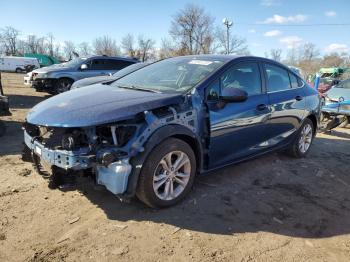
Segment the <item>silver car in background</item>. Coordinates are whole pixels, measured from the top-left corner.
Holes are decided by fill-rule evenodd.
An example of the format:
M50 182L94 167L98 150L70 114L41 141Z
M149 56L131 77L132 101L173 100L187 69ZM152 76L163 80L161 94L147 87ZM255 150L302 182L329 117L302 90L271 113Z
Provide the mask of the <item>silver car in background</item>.
M100 76L87 78L79 80L73 83L71 87L71 90L95 84L100 83L108 82L117 80L123 77L148 65L150 63L135 63L115 73L110 76Z
M86 58L76 58L68 62L54 65L34 70L32 76L32 86L39 92L45 92L53 94L61 93L70 90L71 86L75 81L89 77L102 76L108 76L132 64L140 62L135 58L99 56L93 56Z

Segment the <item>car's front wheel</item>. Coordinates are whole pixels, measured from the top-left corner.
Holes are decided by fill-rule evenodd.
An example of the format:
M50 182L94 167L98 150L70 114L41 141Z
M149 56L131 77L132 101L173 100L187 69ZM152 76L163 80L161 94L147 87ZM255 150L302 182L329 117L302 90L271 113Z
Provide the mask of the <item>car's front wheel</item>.
M146 160L141 171L137 189L137 197L146 204L151 207L165 207L173 205L183 199L190 190L191 189L196 171L196 159L192 148L185 142L179 139L173 138L169 138L164 141L154 148Z
M57 81L56 92L58 94L68 91L69 91L74 81L68 78L62 78Z
M300 158L306 156L309 151L310 148L314 137L315 131L313 122L308 118L306 118L303 123L298 132L289 149L289 154L295 157Z

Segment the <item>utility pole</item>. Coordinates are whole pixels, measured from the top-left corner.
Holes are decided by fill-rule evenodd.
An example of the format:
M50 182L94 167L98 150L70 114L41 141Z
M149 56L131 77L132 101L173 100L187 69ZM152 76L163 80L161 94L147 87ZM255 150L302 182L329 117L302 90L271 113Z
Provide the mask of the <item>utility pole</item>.
M227 18L224 18L222 22L223 22L223 23L226 27L227 31L226 29L227 45L227 50L226 54L229 54L230 52L230 48L229 50L230 45L229 41L230 42L229 34L230 32L229 33L230 27L234 26L233 25L233 22L228 20Z

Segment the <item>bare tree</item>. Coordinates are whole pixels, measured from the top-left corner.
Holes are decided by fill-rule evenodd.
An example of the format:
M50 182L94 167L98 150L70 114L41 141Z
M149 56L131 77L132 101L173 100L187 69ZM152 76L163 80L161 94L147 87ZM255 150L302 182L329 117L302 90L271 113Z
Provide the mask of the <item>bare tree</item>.
M126 36L122 38L121 45L121 46L123 50L127 55L131 57L135 57L136 53L135 43L134 36L130 34L127 34Z
M76 52L76 48L74 43L71 41L65 41L64 44L63 49L65 57L67 60L71 60L74 55L73 53Z
M321 62L321 66L326 67L338 67L344 64L344 59L337 53L332 53L328 55L326 55L324 56L322 61Z
M171 40L166 38L162 38L161 43L161 47L160 47L158 55L160 59L163 59L176 56L178 51L176 47Z
M154 47L155 41L149 38L143 37L145 36L140 35L138 38L138 56L141 61L144 62L151 58L154 54Z
M217 38L217 48L219 48L219 53L225 54L244 55L249 54L249 51L246 39L235 35L230 36L229 43L230 43L229 48L229 50L226 49L228 48L227 41L227 35L226 30L225 30L221 28L217 28L216 36Z
M103 55L114 56L119 54L120 53L117 45L115 40L106 35L95 39L93 44L95 51L96 54L99 55Z
M20 31L12 27L8 26L6 27L0 31L0 42L4 51L6 55L16 55L18 52L17 48L18 40L18 36L20 35Z
M305 43L304 45L300 47L300 60L312 61L314 59L319 56L320 52L319 51L316 47L315 44L311 43Z
M28 52L33 53L46 53L45 46L45 38L43 37L38 37L35 35L28 35L27 38L26 43Z
M270 52L271 59L272 59L279 62L281 61L282 50L280 49L271 49Z
M47 36L47 44L48 54L53 57L54 55L55 44L54 41L54 37L52 33L49 33Z
M209 15L205 13L204 9L198 6L194 5L187 5L184 9L180 10L173 18L169 32L174 41L178 43L179 47L178 47L180 54L196 54L205 53L212 48L210 46L213 42L213 23L214 19Z
M299 62L298 54L297 53L297 48L295 47L291 47L293 48L290 48L287 54L286 64L293 66L297 66Z
M83 42L81 43L80 43L78 48L79 52L80 55L83 56L87 56L92 54L92 50L89 43L87 42Z

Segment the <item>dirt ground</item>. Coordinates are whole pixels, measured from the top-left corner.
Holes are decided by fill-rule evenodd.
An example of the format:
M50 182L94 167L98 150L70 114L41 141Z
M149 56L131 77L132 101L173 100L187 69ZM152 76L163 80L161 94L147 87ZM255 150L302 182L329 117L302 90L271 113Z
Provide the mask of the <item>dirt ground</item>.
M10 99L12 116L2 117L8 127L6 135L0 138L0 261L283 261L350 261L350 129L338 129L329 134L318 134L307 159L293 159L283 154L271 154L197 178L193 190L183 202L174 207L161 210L152 210L136 200L129 203L121 203L112 193L95 186L90 179L81 179L77 189L69 191L49 190L46 179L36 173L30 163L22 162L20 156L23 139L21 125L29 109L48 96L44 93L36 93L33 89L22 86L23 74L4 74L4 90Z

